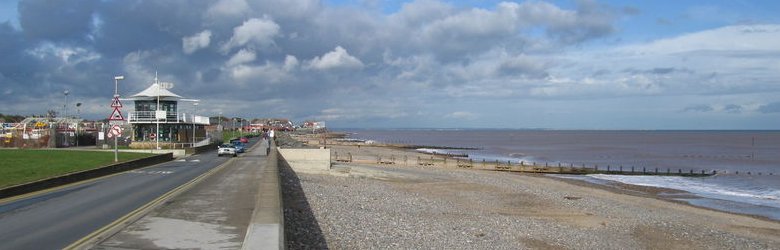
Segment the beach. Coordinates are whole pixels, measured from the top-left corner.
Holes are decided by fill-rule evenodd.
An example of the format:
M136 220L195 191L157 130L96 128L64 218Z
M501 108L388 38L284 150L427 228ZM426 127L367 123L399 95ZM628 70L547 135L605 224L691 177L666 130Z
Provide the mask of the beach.
M614 188L588 184L580 181L556 179L536 174L525 174L407 164L374 164L362 163L336 163L328 174L297 173L285 165L281 168L285 201L285 225L288 248L376 249L382 248L483 249L643 249L777 249L780 244L780 223L766 219L711 210L662 199L657 194L671 191L652 188ZM343 145L326 145L334 151L347 152L353 156L390 155L411 158L424 155L417 152L390 147Z

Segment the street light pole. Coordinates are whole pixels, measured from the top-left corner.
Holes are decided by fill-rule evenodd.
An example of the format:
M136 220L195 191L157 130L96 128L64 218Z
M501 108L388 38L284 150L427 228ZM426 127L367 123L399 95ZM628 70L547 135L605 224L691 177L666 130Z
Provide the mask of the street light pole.
M68 138L67 134L69 126L67 120L67 111L69 90L64 90L63 93L65 96L65 101L64 110L63 121L66 126L65 127L65 131L63 134L63 146L68 147Z
M79 132L80 114L80 107L82 103L78 103L76 104L77 110L77 118L75 135L76 137L76 147L80 146L79 145Z
M118 162L118 143L119 135L115 135L114 138L114 162ZM118 81L120 80L124 80L124 76L116 76L114 77L115 83L115 92L114 97L118 99L119 96L118 91Z
M155 135L156 149L159 150L161 149L159 145L160 132L159 129L159 122L160 118L157 114L159 113L160 109L160 88L161 90L160 84L158 80L157 74L156 72L155 79L155 84L157 84L157 103L155 111L156 130Z
M62 117L67 118L67 112L68 100L69 90L65 90L66 91L63 91L64 96L65 94L65 101L64 112L64 116Z
M195 122L196 114L197 110L198 102L194 102L193 105L194 105L193 116L192 123L193 121L192 145L193 149L195 146L195 131L196 127Z

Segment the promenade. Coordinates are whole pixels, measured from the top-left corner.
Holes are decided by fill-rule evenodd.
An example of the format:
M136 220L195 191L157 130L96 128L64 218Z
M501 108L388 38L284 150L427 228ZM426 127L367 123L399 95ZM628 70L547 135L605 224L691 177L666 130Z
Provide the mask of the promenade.
M266 167L266 142L261 141L246 153L230 161L222 168L190 189L171 199L99 244L93 249L241 249L256 204L259 184Z

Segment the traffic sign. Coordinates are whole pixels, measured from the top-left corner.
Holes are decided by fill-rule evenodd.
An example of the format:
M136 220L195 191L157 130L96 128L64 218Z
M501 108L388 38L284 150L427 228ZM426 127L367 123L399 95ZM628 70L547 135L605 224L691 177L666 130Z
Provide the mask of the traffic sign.
M125 120L118 107L115 107L113 112L112 113L109 117L108 120L111 121L121 121Z
M120 101L118 96L115 96L111 104L111 107L117 108L121 108L122 106L121 102Z
M150 139L155 139L156 135L155 133L150 133L149 135Z
M117 136L121 136L122 132L121 133L122 129L119 125L113 125L109 130L108 134L109 138L111 138Z

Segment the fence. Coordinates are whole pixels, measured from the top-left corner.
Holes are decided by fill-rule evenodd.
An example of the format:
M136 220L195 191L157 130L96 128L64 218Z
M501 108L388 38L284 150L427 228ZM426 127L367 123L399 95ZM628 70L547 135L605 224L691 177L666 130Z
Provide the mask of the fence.
M424 156L410 157L406 155L397 156L395 155L353 155L348 152L334 152L332 158L335 163L354 163L411 166L427 166L489 170L515 172L538 173L571 174L606 174L629 175L658 175L691 176L708 176L718 174L716 170L695 169L646 167L615 165L601 165L569 164L567 165L559 163L555 164L546 163L528 162L523 161L517 162L496 160L490 161L484 159L477 161L470 159L465 159L435 156Z

